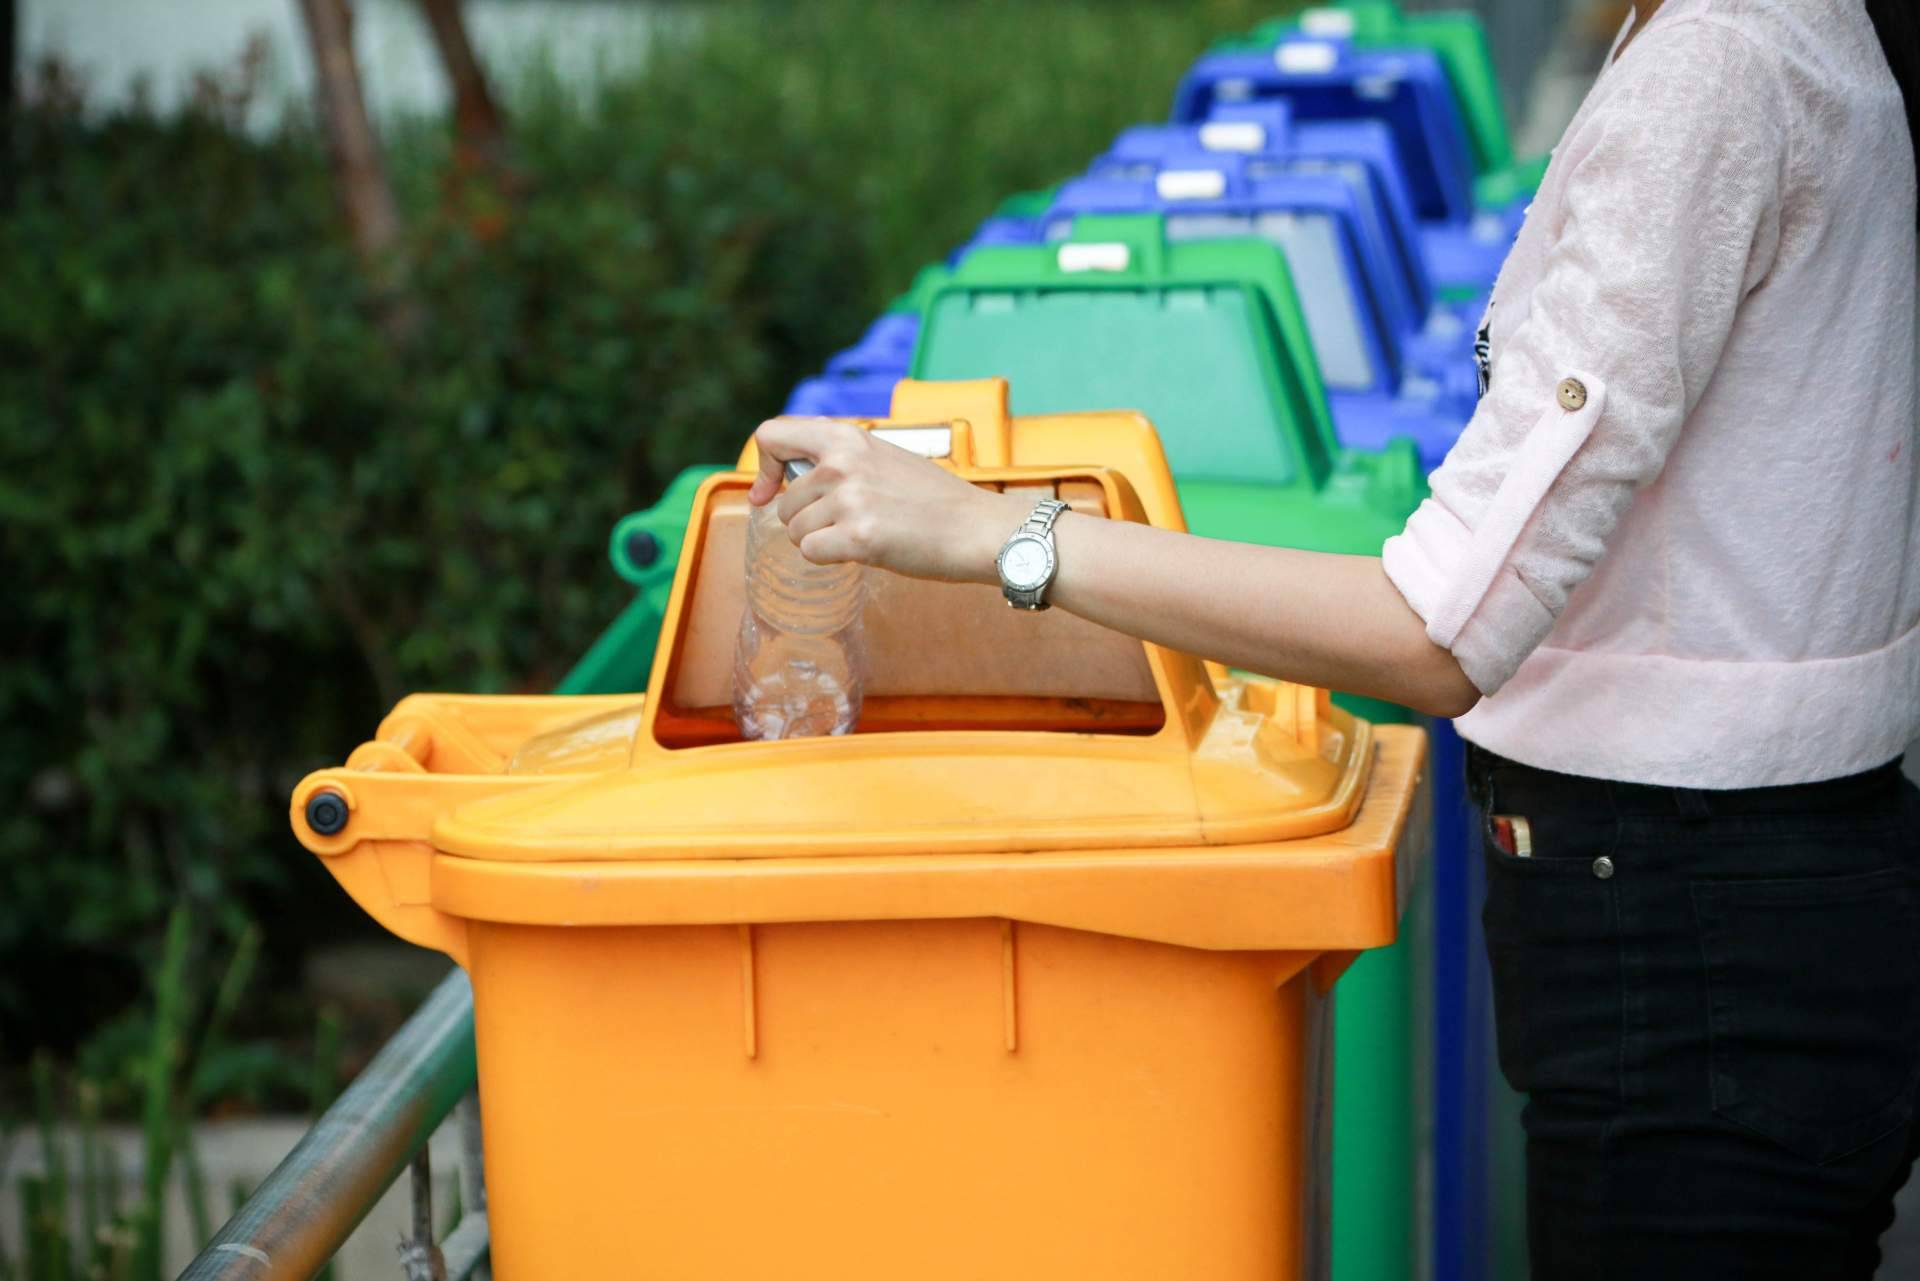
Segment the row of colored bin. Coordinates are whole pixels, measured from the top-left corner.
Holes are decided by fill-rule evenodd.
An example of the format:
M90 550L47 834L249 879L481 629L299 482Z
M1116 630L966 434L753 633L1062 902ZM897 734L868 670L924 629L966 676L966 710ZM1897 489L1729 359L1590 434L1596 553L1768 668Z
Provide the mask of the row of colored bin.
M1375 552L1424 495L1423 471L1435 466L1472 411L1472 332L1538 169L1515 168L1479 25L1464 15L1401 15L1391 3L1312 11L1217 45L1181 82L1172 123L1127 130L1075 180L1010 198L946 261L929 265L860 340L793 392L787 412L884 418L899 379L1009 378L1017 415L1123 405L1143 411L1160 430L1191 530L1216 537L1332 551ZM1490 1085L1464 972L1476 946L1456 739L1444 727L1436 734L1436 866L1395 947L1366 955L1343 980L1336 999L1333 1225L1335 1277L1482 1276L1491 1205L1483 1116ZM688 514L708 469L695 469L613 532L614 565L639 589L634 604L581 662L563 690L643 689ZM1406 720L1401 709L1341 699L1376 720Z

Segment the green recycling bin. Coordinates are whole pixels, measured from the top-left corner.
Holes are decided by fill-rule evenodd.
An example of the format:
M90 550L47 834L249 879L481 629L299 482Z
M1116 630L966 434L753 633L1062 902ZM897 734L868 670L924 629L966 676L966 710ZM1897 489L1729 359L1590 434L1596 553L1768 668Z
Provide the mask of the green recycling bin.
M926 301L945 281L950 272L945 262L932 262L924 265L918 270L908 288L889 302L886 308L888 314L916 314L922 310Z
M922 316L913 376L932 379L1011 376L1017 414L1124 405L1144 410L1158 426L1194 533L1332 552L1375 552L1426 494L1417 456L1410 440L1377 452L1343 449L1337 442L1310 337L1282 250L1263 239L1168 242L1158 215L1079 218L1069 240L1048 246L979 247L954 271L936 263L923 269L895 307ZM1419 1189L1426 1173L1426 1129L1419 1111L1430 1052L1421 1035L1429 888L1423 877L1408 908L1400 942L1359 959L1337 996L1332 1209L1335 1275L1341 1281L1394 1281L1417 1274ZM623 519L611 539L615 569L640 591L634 603L575 671L594 668L602 691L609 673L646 669L694 490L708 469L696 469L676 480L656 506ZM1373 700L1342 697L1343 705L1375 721L1407 722L1406 710Z
M1081 216L1065 242L976 248L925 300L912 374L917 379L1009 378L1016 415L1121 407L1142 410L1158 428L1192 533L1318 551L1375 554L1427 492L1412 441L1399 440L1379 453L1339 447L1311 342L1283 251L1263 238L1168 242L1160 215ZM1419 1102L1431 1095L1423 1075L1431 1061L1430 1026L1420 1018L1431 948L1420 944L1427 904L1424 878L1394 946L1360 958L1336 997L1333 1175L1333 1276L1340 1281L1394 1281L1418 1275L1422 1254L1418 1216L1430 1167L1430 1145ZM1341 703L1376 721L1408 721L1407 710L1373 700L1342 698Z
M709 465L690 467L678 474L652 508L630 514L617 523L610 538L610 552L615 572L636 590L633 598L556 687L556 694L602 694L645 690L695 494L706 477L727 468Z
M1016 192L1002 199L994 210L992 218L1038 218L1046 212L1062 184L1056 183L1046 187Z

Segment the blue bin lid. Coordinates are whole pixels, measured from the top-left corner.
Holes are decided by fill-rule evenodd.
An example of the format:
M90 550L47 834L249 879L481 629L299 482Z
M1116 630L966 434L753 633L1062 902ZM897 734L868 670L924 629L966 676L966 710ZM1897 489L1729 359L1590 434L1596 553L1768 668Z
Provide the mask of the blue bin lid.
M1338 121L1296 125L1285 99L1222 106L1200 124L1139 126L1124 131L1109 150L1092 163L1087 176L1153 178L1163 167L1194 167L1221 155L1245 156L1250 177L1335 170L1350 178L1362 203L1362 216L1368 241L1381 245L1394 270L1382 302L1400 324L1418 329L1435 303L1408 184L1389 127L1375 120Z
M1423 472L1430 472L1441 463L1471 417L1471 410L1440 392L1384 396L1370 394L1330 393L1331 408L1342 444L1354 449L1381 450L1398 437L1413 439Z
M1007 215L993 215L984 220L969 239L950 253L946 261L949 267L957 266L972 249L985 246L1034 244L1040 241L1039 221L1033 218Z
M1400 264L1416 312L1423 314L1434 306L1432 269L1423 255L1411 185L1398 154L1390 127L1375 120L1317 122L1297 127L1292 134L1293 153L1300 161L1332 165L1343 170L1352 165L1367 175L1379 201L1381 230L1392 246L1394 259ZM1229 114L1235 109L1223 108L1220 114Z
M1284 97L1295 121L1373 119L1388 125L1411 187L1416 215L1423 221L1462 222L1473 214L1474 165L1469 141L1444 68L1436 55L1424 49L1359 50L1343 40L1298 38L1283 40L1270 51L1223 53L1204 56L1187 72L1176 94L1172 118L1175 123L1200 123L1221 106Z
M903 373L868 373L815 377L804 380L793 389L782 412L788 415L866 418L884 418L889 414L894 386Z
M1416 226L1386 128L1373 122L1304 127L1287 136L1264 130L1256 135L1232 135L1231 142L1248 144L1265 139L1266 150L1217 147L1221 135L1205 133L1214 123L1238 126L1243 121L1226 119L1199 126L1155 126L1133 131L1125 153L1118 148L1099 157L1090 168L1088 177L1154 180L1164 170L1198 169L1241 161L1249 178L1336 174L1347 181L1356 199L1362 245L1381 263L1380 302L1391 326L1411 333L1423 327L1434 304ZM1305 136L1312 146L1298 145Z
M1290 150L1294 121L1289 101L1277 98L1219 107L1204 122L1138 125L1121 131L1101 160L1119 163L1136 160L1157 161L1172 152L1199 150L1255 155L1284 155Z
M828 376L880 373L902 378L910 365L919 323L917 313L885 313L872 323L858 342L831 357L825 368Z
M1420 255L1437 287L1445 289L1465 289L1481 292L1491 288L1518 234L1528 206L1518 205L1504 209L1482 211L1465 224L1427 225L1420 230Z
M1393 393L1402 376L1401 342L1412 330L1410 316L1387 317L1380 295L1391 287L1392 264L1379 260L1386 247L1370 242L1361 228L1363 202L1348 179L1335 173L1251 177L1245 156L1189 152L1172 158L1150 178L1085 178L1064 184L1043 220L1047 239L1065 239L1076 217L1084 214L1161 213L1169 241L1257 236L1285 248L1326 385L1331 390Z

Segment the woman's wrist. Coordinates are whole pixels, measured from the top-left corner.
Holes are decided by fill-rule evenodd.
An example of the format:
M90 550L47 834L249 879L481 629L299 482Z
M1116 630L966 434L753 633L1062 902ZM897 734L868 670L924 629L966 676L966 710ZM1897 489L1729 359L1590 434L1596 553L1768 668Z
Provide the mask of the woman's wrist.
M976 490L980 500L969 510L958 532L958 550L957 577L962 581L994 585L999 584L998 555L1007 540L1031 513L1032 504L1022 497L988 490Z

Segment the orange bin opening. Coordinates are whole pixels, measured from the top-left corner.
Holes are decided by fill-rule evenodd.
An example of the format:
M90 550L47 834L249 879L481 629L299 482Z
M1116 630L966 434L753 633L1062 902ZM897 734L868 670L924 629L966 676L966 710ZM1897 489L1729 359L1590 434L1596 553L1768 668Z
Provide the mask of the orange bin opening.
M870 569L865 624L870 668L857 735L921 731L986 730L1148 735L1161 730L1166 720L1162 698L1140 642L1058 610L1035 615L1009 609L998 589L987 585L925 582ZM669 639L668 673L652 731L657 744L670 750L742 741L731 710L733 642L744 607L745 532L752 514L738 481L713 493L705 509L706 526L687 541L699 550L679 628ZM1005 488L1037 498L1058 496L1079 512L1105 516L1109 506L1103 483L1090 478Z

